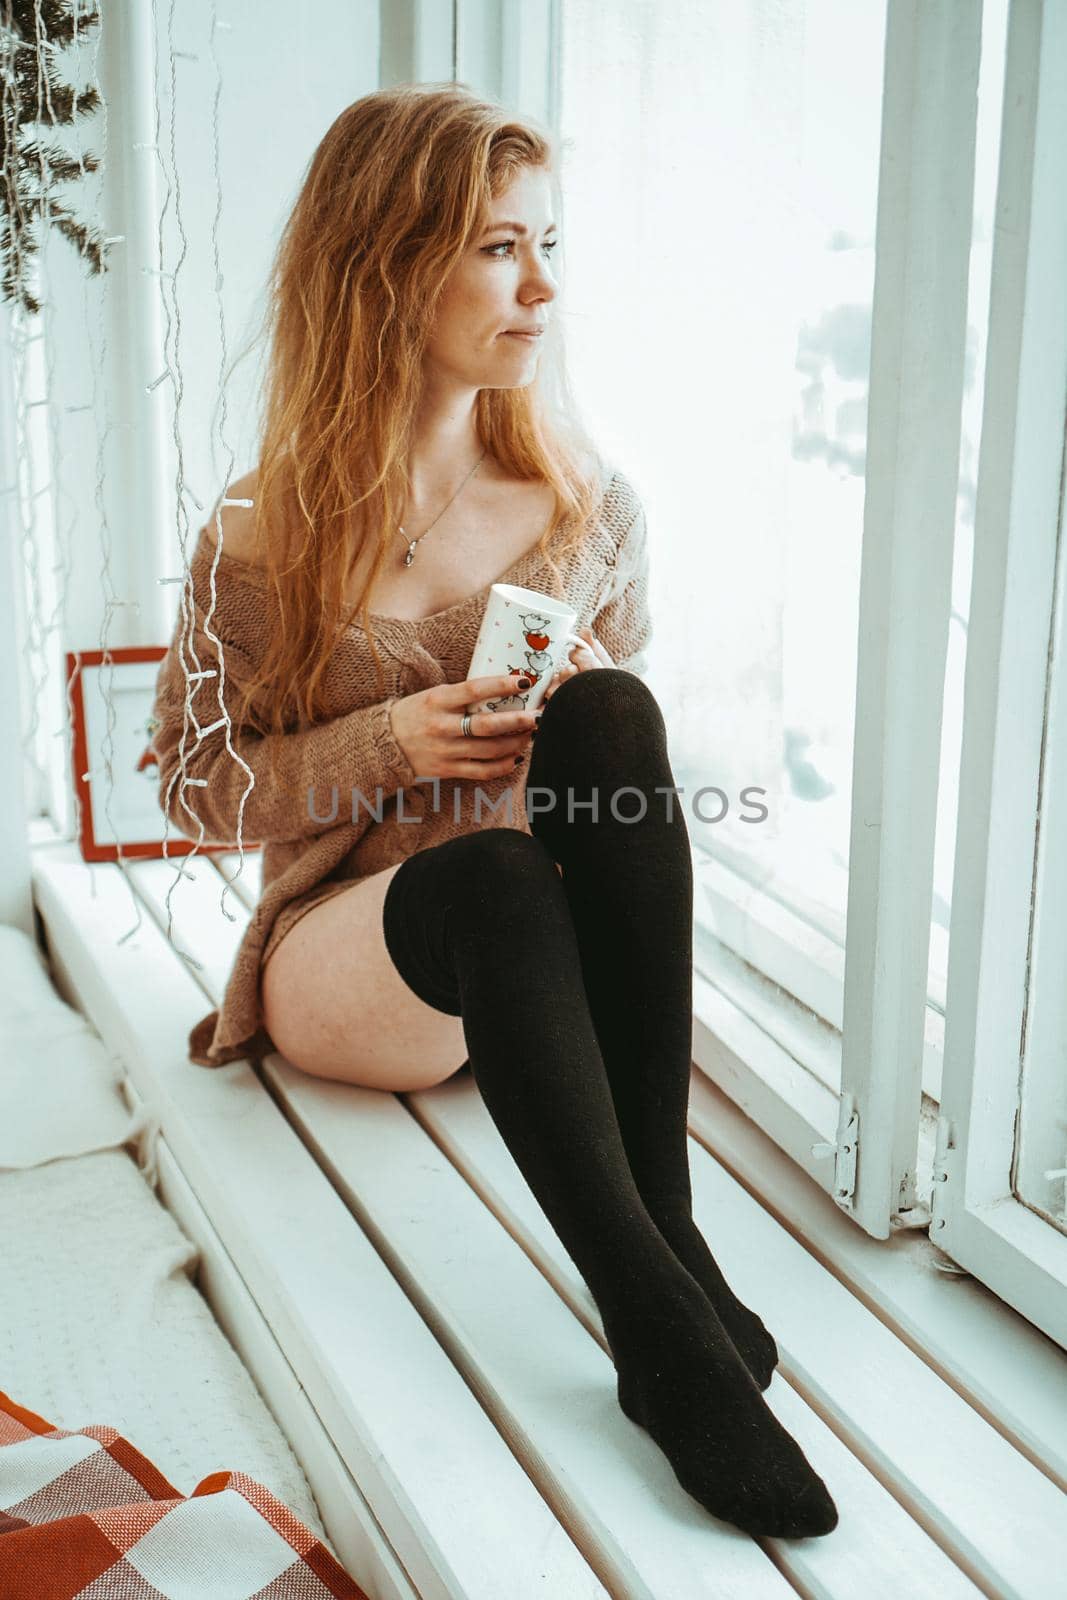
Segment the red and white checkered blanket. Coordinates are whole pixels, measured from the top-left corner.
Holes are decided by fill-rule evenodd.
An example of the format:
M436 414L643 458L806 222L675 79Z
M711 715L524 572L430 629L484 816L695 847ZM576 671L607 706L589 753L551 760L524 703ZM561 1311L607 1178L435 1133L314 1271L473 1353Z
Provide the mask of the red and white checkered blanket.
M0 1600L102 1600L109 1595L128 1600L172 1600L198 1593L233 1600L330 1600L369 1600L317 1537L263 1485L239 1472L219 1471L204 1478L188 1498L181 1496L151 1463L112 1427L91 1425L75 1431L56 1428L0 1391Z

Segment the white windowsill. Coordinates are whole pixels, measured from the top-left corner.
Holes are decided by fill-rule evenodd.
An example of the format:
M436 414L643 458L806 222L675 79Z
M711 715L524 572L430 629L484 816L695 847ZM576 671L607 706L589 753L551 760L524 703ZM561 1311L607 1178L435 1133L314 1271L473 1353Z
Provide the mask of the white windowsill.
M810 1178L708 1078L701 1062L690 1095L691 1149L697 1217L737 1290L759 1308L778 1335L784 1359L773 1389L787 1427L818 1417L849 1447L834 1475L843 1527L829 1540L775 1547L793 1586L834 1597L849 1593L829 1548L841 1534L838 1556L861 1531L860 1545L878 1550L874 1579L887 1576L900 1556L900 1527L892 1520L904 1506L917 1542L909 1557L916 1582L953 1551L956 1578L969 1568L961 1553L970 1537L940 1508L954 1503L946 1475L929 1477L929 1450L922 1461L893 1454L894 1398L911 1438L936 1429L936 1445L951 1452L954 1430L962 1429L959 1461L979 1465L971 1453L976 1439L992 1465L1009 1445L1010 1483L993 1478L1007 1498L1001 1509L1009 1517L1026 1473L1030 1490L1051 1480L1067 1491L1067 1356L971 1277L941 1272L939 1255L922 1232L903 1230L887 1241L873 1241L841 1213L818 1183L823 1175L813 1162ZM451 1301L472 1287L467 1275L437 1274L437 1244L425 1234L435 1215L474 1270L483 1229L495 1211L520 1249L540 1270L533 1278L486 1233L488 1259L517 1272L514 1289L525 1297L544 1278L591 1332L589 1299L542 1217L532 1210L469 1083L455 1079L424 1096L370 1097L368 1092L325 1084L290 1069L278 1056L264 1064L263 1083L311 1158L311 1170L328 1178L322 1201L336 1191L381 1252L490 1412L512 1398L496 1390L491 1405L478 1377L482 1355L503 1360L488 1326L479 1334L477 1297L467 1305ZM769 1060L786 1054L751 1016L699 979L695 1043L702 1041L726 1087L737 1087L735 1050L751 1045ZM174 1120L171 1144L196 1190L196 1161L209 1161L204 1139L232 1142L238 1123L220 1128L204 1121L204 1112L186 1128L187 1111L174 1097L188 1088L198 1099L221 1087L222 1075L183 1071L184 1038L175 1038L166 1091ZM253 1182L258 1165L241 1155L239 1183L228 1185L222 1210L212 1196L212 1215L221 1222L222 1243L243 1260L249 1251L272 1253L271 1239L250 1236L240 1208L244 1187ZM615 1541L642 1537L609 1521L591 1546L579 1532L579 1544L593 1568L608 1577L620 1557ZM286 1274L295 1269L288 1257L267 1268L273 1327L286 1329ZM438 1212L459 1174L479 1198L473 1210L464 1201L462 1227ZM106 975L110 963L138 959L127 945L100 965L100 929L85 928L87 945L75 955ZM336 1354L331 1330L323 1334L328 1348L289 1346L312 1376ZM818 1095L835 1099L816 1078L809 1111L812 1132L832 1136L833 1128L820 1127ZM860 1528L857 1493L875 1495L879 1519ZM115 940L131 926L126 893L116 899ZM566 1476L540 1485L553 1505L574 1486ZM1048 1590L983 1583L986 1592L1015 1593L1036 1600ZM142 894L159 863L136 863L133 879ZM585 1480L594 1500L610 1502L618 1486ZM522 1361L493 1373L493 1383L521 1382ZM541 1467L555 1471L546 1439L530 1441ZM415 1154L419 1125L431 1141L428 1166ZM414 1157L418 1193L395 1175ZM514 1412L504 1435L525 1460ZM589 1508L576 1502L563 1514L583 1528ZM372 1152L385 1149L388 1171L374 1173ZM409 1115L379 1119L376 1112L403 1105ZM312 1326L306 1305L298 1314L305 1342ZM151 1086L155 1068L147 1058L137 1069ZM188 972L176 956L174 985L188 981ZM66 922L64 939L78 941L78 922ZM559 1302L537 1298L538 1318ZM657 1600L677 1590L667 1585L650 1590ZM57 876L44 901L56 908ZM43 881L50 881L45 847L41 855ZM267 1190L257 1190L258 1205L271 1205ZM244 895L254 889L247 861ZM205 871L197 892L210 895ZM374 1105L375 1117L364 1126L360 1120ZM717 1525L702 1521L702 1538ZM928 1488L915 1488L925 1469ZM568 1343L568 1363L580 1348Z

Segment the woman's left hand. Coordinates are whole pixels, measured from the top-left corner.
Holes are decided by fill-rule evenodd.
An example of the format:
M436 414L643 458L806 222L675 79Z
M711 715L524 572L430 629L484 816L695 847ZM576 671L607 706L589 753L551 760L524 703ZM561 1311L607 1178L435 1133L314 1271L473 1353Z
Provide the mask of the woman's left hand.
M603 667L614 667L615 663L604 646L595 636L590 627L575 630L586 643L582 645L572 644L568 652L568 658L551 680L545 693L544 700L548 700L562 681L576 673Z

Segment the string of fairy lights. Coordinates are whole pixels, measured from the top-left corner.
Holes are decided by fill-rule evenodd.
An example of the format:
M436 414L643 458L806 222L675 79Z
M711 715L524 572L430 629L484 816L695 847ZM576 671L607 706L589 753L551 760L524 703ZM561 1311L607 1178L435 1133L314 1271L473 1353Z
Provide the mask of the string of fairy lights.
M174 46L175 0L170 0L167 18L167 56L170 74L169 111L170 172L162 155L161 100L157 82L155 152L167 190L158 218L158 248L160 264L165 260L164 223L171 195L180 247L173 272L151 269L159 278L165 325L164 347L165 369L153 382L152 388L169 378L174 384L172 431L176 467L175 490L178 535L183 572L179 578L159 578L160 583L181 582L181 657L185 687L183 729L178 749L179 764L164 797L165 829L163 853L166 860L171 796L176 781L179 785L178 803L199 829L192 855L204 840L203 824L184 799L187 787L205 787L208 780L188 775L186 742L190 727L196 730L195 744L224 727L227 753L244 769L249 781L242 795L237 818L238 877L244 869L243 814L247 798L255 783L254 773L233 746L232 725L225 699L225 665L223 644L210 625L216 606L216 573L223 542L221 515L225 506L252 502L224 496L217 501L215 551L210 573L211 601L203 623L204 636L214 648L218 668L203 668L196 650L193 589L187 548L190 526L186 498L187 494L202 514L205 509L186 485L180 411L184 390L181 350L182 327L179 277L187 252L177 145L177 59L199 59L194 52L178 52ZM217 5L212 1L207 45L216 77L212 108L212 173L216 200L209 229L214 272L213 285L219 324L220 369L219 443L227 461L223 483L232 479L236 455L226 436L226 372L228 357L219 238L223 202L219 113L223 78L215 46L216 31L229 31L231 24L217 16ZM205 727L200 726L193 706L194 684L215 677L219 718ZM232 885L224 882L219 906L230 922L237 920L224 903ZM171 899L178 882L176 878L166 896L168 938L172 927ZM189 876L186 857L177 876ZM194 663L191 671L186 658L186 648ZM158 61L158 40L152 54Z
M179 784L178 802L198 830L190 852L180 858L166 898L168 940L188 964L199 971L203 965L174 941L171 898L180 878L196 879L188 866L204 841L204 825L185 801L185 790L207 784L187 771L189 757L203 739L224 727L227 752L248 775L236 825L237 868L231 881L223 880L219 907L230 922L237 922L225 899L244 868L243 810L255 776L234 746L226 702L224 648L210 623L216 607L215 577L223 542L221 515L227 505L251 507L251 500L220 497L215 508L216 541L210 576L211 603L201 626L219 667L204 668L197 655L193 589L188 550L190 527L187 500L202 514L205 509L186 480L182 430L183 374L181 277L188 253L177 142L178 62L201 59L197 51L174 48L176 0L169 0L161 33L159 5L151 8L155 138L133 142L133 150L157 161L165 194L156 220L157 261L140 264L140 271L158 282L164 329L162 370L143 384L147 398L168 382L172 385L171 434L175 465L174 496L181 573L157 577L159 585L181 584L179 652L185 683L184 718L176 771L165 794L162 854L168 861L169 813L174 784ZM27 595L24 649L31 713L22 736L23 755L38 784L48 778L37 756L40 710L49 680L48 639L70 637L69 599L82 508L63 482L63 455L57 436L54 323L48 317L53 305L45 293L36 317L16 301L10 317L15 423L16 477L0 493L15 499ZM91 752L89 777L99 778L102 808L115 839L118 866L129 882L127 863L112 808L115 789L115 730L114 663L109 647L113 615L118 608L141 609L138 600L117 595L112 574L113 543L106 498L108 441L116 430L131 428L132 422L114 419L107 376L109 355L103 280L96 284L95 332L89 274L82 273L82 321L92 385L91 397L63 408L67 414L84 413L95 425L95 523L100 535L100 684L107 715L100 750ZM231 482L237 457L227 435L226 377L229 359L222 291L220 224L223 212L220 123L223 74L215 46L216 33L232 28L211 2L205 47L214 69L211 128L214 207L210 220L210 244L219 335L217 429L211 433L226 463L223 483ZM88 78L99 98L97 220L103 233L108 157L108 106L98 71L103 28L94 28ZM33 0L38 67L36 121L40 134L58 129L42 55L54 47L46 37L40 0ZM56 593L51 615L45 624L39 527L48 523L58 559L51 569ZM20 44L11 25L11 0L5 0L3 91L5 123L10 128L11 62ZM82 650L71 650L76 666L66 686L66 718L53 737L68 740L66 771L71 772L75 686L82 669ZM215 678L219 718L201 727L193 705L196 684ZM16 282L35 282L36 264L23 258L21 227L11 227ZM10 140L5 158L7 195L24 223ZM49 440L44 452L30 449L31 413L42 409ZM160 55L169 74L167 150L162 125ZM171 204L179 246L172 263L167 262L166 223ZM53 183L38 137L41 194L47 204ZM45 360L35 394L30 351L40 341ZM43 456L49 462L51 482L33 485L33 464ZM117 942L135 937L142 923L140 898L130 885L137 921ZM73 151L81 179L87 178L85 134ZM35 516L35 503L50 494L52 519ZM75 836L81 836L82 802L74 783ZM126 234L105 235L107 251L129 245ZM81 37L78 24L92 13L73 7L75 46ZM47 283L47 259L39 265ZM61 501L71 508L64 521Z

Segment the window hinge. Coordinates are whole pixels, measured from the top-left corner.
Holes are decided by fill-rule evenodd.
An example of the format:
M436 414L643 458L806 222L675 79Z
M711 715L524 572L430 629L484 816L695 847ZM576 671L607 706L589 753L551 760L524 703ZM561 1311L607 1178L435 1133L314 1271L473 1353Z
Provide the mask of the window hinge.
M947 1156L949 1151L955 1149L955 1128L950 1118L941 1112L937 1119L932 1167L931 1204L931 1236L946 1225L943 1213L945 1192L942 1187L948 1180Z
M843 1091L840 1096L836 1142L821 1141L811 1146L811 1153L817 1160L831 1155L835 1156L834 1184L831 1193L836 1205L849 1212L855 1187L859 1131L859 1114L852 1091Z

